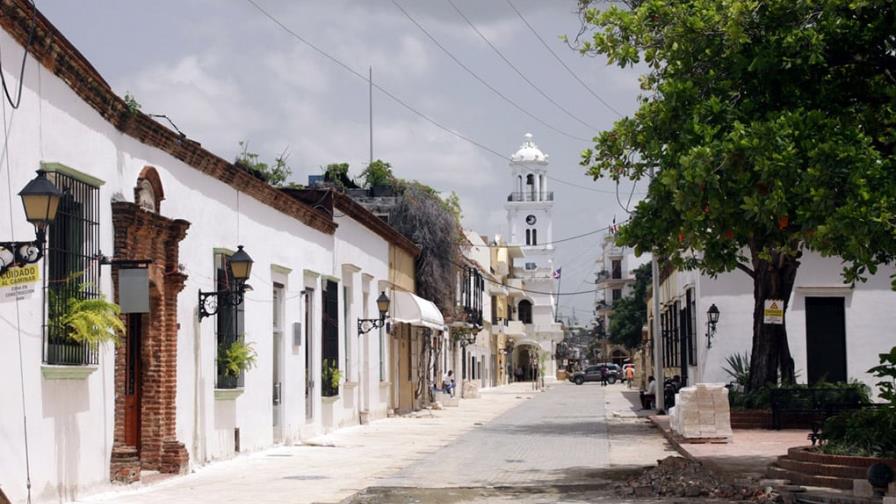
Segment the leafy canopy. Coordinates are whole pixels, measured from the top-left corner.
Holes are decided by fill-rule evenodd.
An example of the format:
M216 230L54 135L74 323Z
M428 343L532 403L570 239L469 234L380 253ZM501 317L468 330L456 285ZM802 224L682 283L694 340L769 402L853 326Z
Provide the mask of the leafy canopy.
M699 268L709 275L743 266L747 259L742 251L749 250L754 260L782 256L797 257L803 247L844 258L844 280L854 283L896 255L896 179L893 153L896 142L896 6L892 0L633 0L599 10L588 0L580 0L580 11L587 34L579 43L582 53L606 55L610 63L625 67L643 63L648 71L641 78L642 94L636 114L617 121L612 129L598 134L594 148L584 151L582 163L594 177L643 179L652 166L659 171L628 224L622 227L618 240L639 250L653 249L678 267Z
M609 324L610 332L609 338L611 342L623 345L631 349L637 348L641 345L643 327L647 319L647 304L645 300L647 288L650 284L652 279L651 264L640 265L634 272L635 280L632 291L626 296L614 302Z
M391 169L391 164L378 159L368 165L362 173L361 175L364 181L364 186L367 188L371 188L380 186L391 185L395 178Z

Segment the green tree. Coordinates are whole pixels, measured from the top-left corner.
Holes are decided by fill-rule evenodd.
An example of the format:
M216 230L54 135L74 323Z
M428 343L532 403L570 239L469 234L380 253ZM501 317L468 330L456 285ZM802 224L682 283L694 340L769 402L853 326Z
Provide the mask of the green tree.
M344 163L331 163L323 167L325 181L332 183L338 188L342 189L349 188L356 188L357 186L348 175L350 164L342 162Z
M670 260L675 267L694 268L711 275L739 268L753 280L754 314L749 388L755 390L768 383L795 379L785 325L764 325L762 314L765 299L789 299L804 249L842 258L844 282L852 283L876 272L877 265L891 262L896 254L896 181L893 153L896 139L896 4L890 0L633 0L599 9L589 0L579 0L584 29L579 48L584 54L600 54L621 67L644 64L638 111L597 136L594 148L584 151L582 163L593 177L642 179L656 168L646 196L619 234L619 242Z
M639 347L641 343L643 327L647 319L647 304L645 300L647 288L650 284L652 277L650 263L639 266L635 271L635 281L632 291L626 296L613 303L613 311L610 316L609 329L609 340L614 343L623 345L631 349Z
M374 187L390 185L394 182L395 178L392 172L390 163L377 159L367 166L361 175L364 181L364 186L369 189Z

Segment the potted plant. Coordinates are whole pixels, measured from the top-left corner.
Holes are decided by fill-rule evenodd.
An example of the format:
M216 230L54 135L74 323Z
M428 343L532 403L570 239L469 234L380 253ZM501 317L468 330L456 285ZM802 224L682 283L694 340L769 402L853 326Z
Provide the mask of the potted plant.
M250 369L256 365L257 355L251 343L245 343L241 338L234 341L229 345L222 345L219 352L218 361L220 372L219 388L237 388L240 375L245 371Z
M120 335L124 333L125 327L120 317L121 310L118 305L107 300L104 295L92 296L89 292L89 284L80 284L77 290L78 294L67 297L64 303L57 302L54 291L50 290L52 312L48 322L56 334L64 334L71 340L75 342L95 346L108 342L118 344Z
M340 385L342 377L342 372L336 365L335 360L327 359L323 359L322 378L323 388L322 392L324 396L334 396L338 395Z

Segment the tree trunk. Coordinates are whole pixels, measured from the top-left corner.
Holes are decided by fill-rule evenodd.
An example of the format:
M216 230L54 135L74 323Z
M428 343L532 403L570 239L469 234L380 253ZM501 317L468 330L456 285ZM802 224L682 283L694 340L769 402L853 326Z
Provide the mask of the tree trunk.
M748 390L753 391L770 384L783 383L794 383L794 363L789 350L786 327L786 315L799 264L799 255L795 256L777 252L773 252L768 260L760 258L757 250L753 250L754 307L753 328L753 337ZM767 299L783 300L784 324L764 324L764 306Z

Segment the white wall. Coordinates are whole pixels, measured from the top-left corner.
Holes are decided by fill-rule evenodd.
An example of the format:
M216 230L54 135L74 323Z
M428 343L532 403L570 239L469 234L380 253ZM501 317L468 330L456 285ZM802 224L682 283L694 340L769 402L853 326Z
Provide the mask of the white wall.
M320 406L311 429L305 423L304 386L304 347L293 345L292 323L303 321L301 290L307 283L306 271L341 278L343 264L352 263L377 280L388 279L388 243L348 217L339 218L337 236L319 232L187 165L116 130L70 90L68 86L34 62L28 62L21 107L13 113L8 109L10 174L0 166L0 179L8 190L0 190L0 208L7 209L12 198L12 214L0 213L0 239L31 239L34 230L26 222L16 193L32 178L41 161L61 163L106 181L99 191L101 250L108 255L114 253L110 201L117 194L130 202L139 172L147 165L157 169L165 192L160 214L192 223L179 251L188 279L178 299L177 411L176 436L190 452L191 464L233 455L233 428L240 427L242 450L255 450L272 444L272 287L275 280L285 283L283 374L284 438L289 442L320 429ZM21 395L24 387L34 496L44 500L68 499L108 482L114 418L113 348L103 347L99 369L83 381L45 380L41 374L41 298L39 293L19 303L0 301L0 381L6 385L0 388L0 439L4 448L0 461L0 486L15 502L24 499L25 459ZM214 318L197 321L197 290L214 290L213 248L234 249L242 243L255 262L246 303L246 339L257 350L257 367L246 373L244 394L232 402L214 399L216 342ZM320 284L317 280L314 301L316 366L320 358ZM371 405L378 412L385 412L386 394L379 384L370 383ZM23 49L4 32L0 32L0 51L18 54ZM375 331L355 347L378 356ZM107 297L112 298L111 271L104 266L100 287ZM17 326L21 328L23 383L20 378ZM372 305L378 293L372 286L369 300ZM366 354L354 351L355 359ZM8 72L8 83L16 80ZM38 71L42 72L38 91Z
M889 277L894 271L893 266L883 266L865 283L859 283L853 288L843 284L841 276L842 266L838 258L824 258L814 252L805 252L799 268L785 318L789 345L800 383L807 380L807 355L805 297L843 297L845 301L847 377L862 381L874 389L875 380L865 371L878 364L878 354L887 351L896 344L892 328L896 326L896 293L890 289ZM728 382L732 379L724 371L726 357L736 353L751 353L754 299L752 281L744 272L735 271L718 276L714 279L695 272L675 272L661 287L663 302L678 297L683 303L685 290L688 285L695 287L697 298L697 327L695 339L698 351L698 367L691 369L691 375L701 382ZM706 329L706 312L713 303L721 313L711 348L707 348Z

